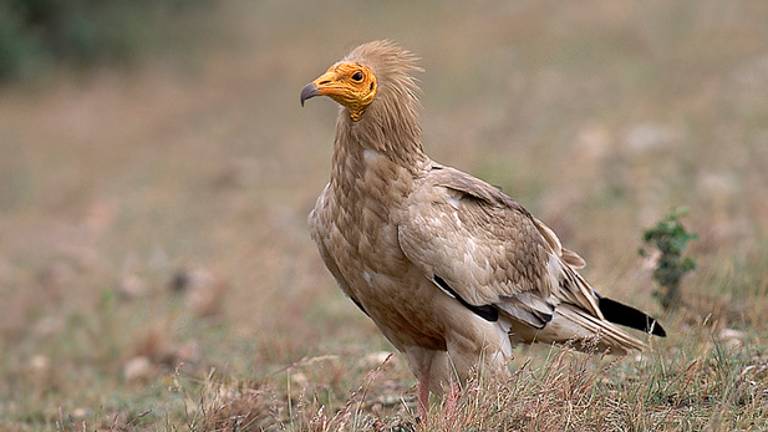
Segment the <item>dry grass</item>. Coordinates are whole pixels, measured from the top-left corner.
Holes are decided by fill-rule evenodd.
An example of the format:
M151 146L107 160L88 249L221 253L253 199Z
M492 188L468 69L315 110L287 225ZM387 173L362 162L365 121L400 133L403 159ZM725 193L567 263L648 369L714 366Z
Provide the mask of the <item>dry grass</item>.
M676 2L490 2L481 4L332 2L317 8L280 2L229 2L215 18L224 24L203 58L153 62L139 72L98 72L88 77L65 77L36 89L6 89L0 102L0 430L290 430L766 430L768 375L768 143L768 7L762 2L688 1ZM399 356L383 362L389 347L373 325L340 294L316 254L305 225L306 214L327 178L335 106L322 101L300 111L297 91L356 43L380 37L395 38L424 57L424 126L428 151L438 160L470 171L502 186L560 233L566 244L588 258L587 277L604 292L655 312L649 268L636 254L642 231L674 205L690 207L689 224L702 238L692 246L700 268L684 282L687 309L661 318L671 334L641 358L601 358L548 347L518 347L511 381L499 383L479 379L466 388L454 417L444 417L437 400L430 418L419 424L414 417L413 380Z

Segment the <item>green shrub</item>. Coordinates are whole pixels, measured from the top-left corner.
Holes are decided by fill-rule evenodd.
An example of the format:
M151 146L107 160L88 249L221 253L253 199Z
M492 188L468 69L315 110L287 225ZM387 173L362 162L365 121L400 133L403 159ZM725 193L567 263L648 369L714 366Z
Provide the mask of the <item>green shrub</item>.
M645 230L643 240L646 245L658 250L660 254L654 271L653 276L659 287L655 294L664 309L674 308L680 305L681 298L679 287L683 276L695 268L695 262L692 258L683 256L688 243L698 238L696 234L688 232L679 220L685 213L685 209L675 209L668 214L652 228ZM648 251L642 247L639 252L641 256L649 256Z
M39 47L36 41L29 32L25 31L24 24L19 17L11 7L10 2L0 0L0 80L6 80L10 78L22 75L28 65L30 60L39 56Z
M147 46L162 42L162 33L174 20L192 7L208 1L204 0L0 0L0 80L6 81L11 79L27 77L45 66L62 65L73 67L89 67L94 65L130 62Z

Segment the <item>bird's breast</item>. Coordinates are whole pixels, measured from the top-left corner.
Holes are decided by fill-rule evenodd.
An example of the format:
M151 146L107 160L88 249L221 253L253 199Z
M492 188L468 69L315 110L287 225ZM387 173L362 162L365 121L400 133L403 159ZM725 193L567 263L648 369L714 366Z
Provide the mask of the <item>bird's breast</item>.
M430 318L431 304L436 291L404 255L399 244L396 224L388 217L382 217L377 207L363 205L334 210L337 216L325 236L325 245L346 281L352 297L361 304L365 311L394 345L399 348L410 344L436 350L445 349L445 342L439 324ZM357 217L350 216L357 211Z
M400 248L397 227L404 217L403 204L413 189L414 179L411 172L390 160L384 153L371 149L346 149L335 155L328 200L323 203L324 219L328 221L324 244L336 263L353 296L393 343L399 348L406 345L415 345L433 349L444 349L445 345L439 325L429 318L430 303L436 290L424 286L427 281L407 259Z

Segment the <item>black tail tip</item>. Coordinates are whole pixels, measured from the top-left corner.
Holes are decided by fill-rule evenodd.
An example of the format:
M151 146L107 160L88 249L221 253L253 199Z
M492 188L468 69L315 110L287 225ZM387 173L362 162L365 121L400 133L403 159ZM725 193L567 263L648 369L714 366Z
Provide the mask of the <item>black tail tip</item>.
M667 334L665 330L657 320L649 317L650 318L650 322L646 331L650 334L661 337L666 337Z
M606 320L621 325L640 330L653 335L661 337L666 337L667 333L658 321L654 318L637 309L608 298L600 297L599 302L599 307Z

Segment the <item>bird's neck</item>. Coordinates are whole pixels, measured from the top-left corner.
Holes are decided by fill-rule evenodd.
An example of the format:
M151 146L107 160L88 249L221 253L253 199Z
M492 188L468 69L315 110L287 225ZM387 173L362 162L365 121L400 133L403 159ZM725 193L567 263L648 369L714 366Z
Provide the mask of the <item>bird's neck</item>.
M416 119L402 118L373 117L356 122L351 120L345 110L342 110L337 121L331 177L331 184L339 199L350 204L360 201L380 201L392 205L401 201L410 193L414 180L430 165L430 160L423 151L421 140L421 130ZM374 115L378 113L366 113L366 115Z
M336 134L335 151L349 151L357 149L367 149L374 150L383 154L394 163L404 168L417 172L423 167L424 161L428 159L423 150L422 141L422 131L414 108L411 108L411 103L396 104L389 104L385 100L381 105L371 108L360 121L352 121L346 109L340 110L336 126Z

